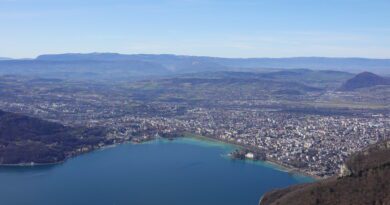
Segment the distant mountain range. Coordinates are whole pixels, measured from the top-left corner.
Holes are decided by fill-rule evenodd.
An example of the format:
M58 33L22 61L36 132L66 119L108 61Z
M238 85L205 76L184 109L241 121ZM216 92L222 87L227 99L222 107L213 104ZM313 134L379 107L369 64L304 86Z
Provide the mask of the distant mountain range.
M344 83L340 89L340 90L345 91L352 91L360 88L364 88L376 86L381 85L390 85L390 78L381 77L381 76L368 72L363 72L350 79Z
M374 145L363 151L351 156L344 166L340 175L323 180L314 183L297 185L283 189L272 191L264 195L259 205L324 205L328 204L347 205L352 204L356 205L379 204L390 204L390 141L386 141L381 143Z
M111 61L136 60L148 62L158 63L174 71L210 71L211 67L213 72L217 69L222 70L238 68L245 69L272 68L282 68L286 69L295 68L304 68L316 70L334 70L360 72L367 71L390 74L390 59L377 59L355 58L336 58L314 57L277 58L221 58L215 57L193 56L170 55L166 54L159 55L141 54L131 55L112 53L92 53L90 54L70 54L42 55L36 58L39 60L71 61L78 60L98 60Z
M48 78L53 78L94 79L110 79L131 77L138 76L159 76L171 73L168 69L161 65L156 63L132 60L122 61L105 61L85 60L63 61L32 60L31 60L5 60L0 62L0 74L14 74L36 76Z
M339 58L327 58L313 57L291 58L224 58L193 56L165 55L152 55L146 54L128 55L113 53L104 53L74 54L63 54L43 55L39 56L35 59L11 60L4 60L0 61L0 74L12 74L35 75L42 77L59 77L64 78L68 77L77 78L100 79L124 79L133 77L152 76L163 76L193 73L226 71L245 72L261 72L280 71L284 69L293 69L330 70L348 72L357 72L366 71L375 72L381 74L390 74L390 59ZM285 73L290 75L293 73Z

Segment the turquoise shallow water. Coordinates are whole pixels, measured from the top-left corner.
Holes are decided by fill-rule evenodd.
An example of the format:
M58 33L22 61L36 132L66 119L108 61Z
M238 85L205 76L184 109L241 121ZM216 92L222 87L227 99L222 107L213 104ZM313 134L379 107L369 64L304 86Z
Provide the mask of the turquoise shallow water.
M256 205L263 193L272 189L313 180L310 178L281 171L265 163L251 163L235 160L231 160L225 156L235 147L226 144L188 138L183 138L174 141L160 140L137 145L125 144L79 156L59 165L36 167L0 167L0 205L7 205L156 205Z

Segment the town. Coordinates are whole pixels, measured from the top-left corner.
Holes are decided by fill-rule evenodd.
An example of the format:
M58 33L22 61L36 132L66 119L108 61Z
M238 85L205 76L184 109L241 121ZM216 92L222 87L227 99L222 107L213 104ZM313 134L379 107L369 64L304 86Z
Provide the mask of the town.
M172 91L163 87L163 92L154 92L150 93L146 90L129 88L129 83L116 85L93 83L86 84L62 81L57 82L47 81L31 81L31 79L20 79L16 80L12 77L3 77L0 104L0 108L9 111L23 113L72 126L103 127L108 130L107 138L110 142L119 143L130 141L137 143L154 139L158 136L173 138L190 134L202 136L238 145L248 150L247 157L270 161L294 170L318 177L326 177L331 176L338 172L345 159L351 154L379 141L390 138L390 112L385 109L374 109L356 110L331 108L315 109L311 107L292 107L293 102L302 101L293 96L285 95L281 100L280 96L272 96L261 100L249 98L259 94L251 90L240 93L233 90L225 90L231 94L213 93L213 97L202 98L208 91L198 93L194 90L186 90L185 95L192 94L197 95L199 99L177 100L182 93L178 91ZM321 95L320 91L313 91L306 94L307 99L313 99ZM90 147L85 147L78 152L88 151L96 148ZM99 143L98 148L106 145Z

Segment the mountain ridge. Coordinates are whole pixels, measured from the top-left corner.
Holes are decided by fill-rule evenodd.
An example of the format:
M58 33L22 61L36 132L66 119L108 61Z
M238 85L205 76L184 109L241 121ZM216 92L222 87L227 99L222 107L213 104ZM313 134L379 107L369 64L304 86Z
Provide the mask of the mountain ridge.
M34 59L4 60L0 61L0 74L37 75L41 77L54 78L99 79L122 79L166 76L170 75L191 74L206 72L217 72L221 71L236 72L262 72L281 71L278 73L271 74L267 77L273 77L270 75L278 75L280 79L283 74L291 76L296 74L297 78L302 73L310 78L309 70L320 71L329 71L323 75L340 74L345 77L345 74L335 72L347 72L354 73L363 70L368 70L379 73L386 74L390 74L390 59L337 58L309 57L285 58L225 58L198 56L188 56L165 54L158 55L150 54L141 54L127 55L116 53L92 53L88 54L76 53L68 53L66 54L55 54L41 55Z
M183 63L189 64L194 62L203 63L217 64L224 67L239 68L284 68L288 69L293 68L298 68L334 70L348 71L361 72L368 69L373 72L377 72L390 74L390 59L352 58L313 57L299 57L277 58L227 58L219 57L197 56L176 55L170 54L130 54L108 53L91 53L87 54L79 53L68 53L66 54L59 54L39 55L36 59L40 60L79 59L95 59L99 58L103 60L113 59L120 60L128 59L131 60L138 60L159 63L165 66L170 66L179 65Z

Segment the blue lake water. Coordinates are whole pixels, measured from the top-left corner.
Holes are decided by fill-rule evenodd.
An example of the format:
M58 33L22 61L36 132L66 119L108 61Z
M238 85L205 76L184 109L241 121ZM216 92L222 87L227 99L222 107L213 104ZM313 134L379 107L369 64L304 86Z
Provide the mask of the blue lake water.
M7 205L162 205L256 205L263 193L272 189L313 180L307 177L296 175L281 171L265 163L249 163L244 161L232 160L225 156L235 147L226 144L186 138L173 141L161 140L140 144L126 144L93 152L76 157L60 165L37 167L0 167L0 205Z

